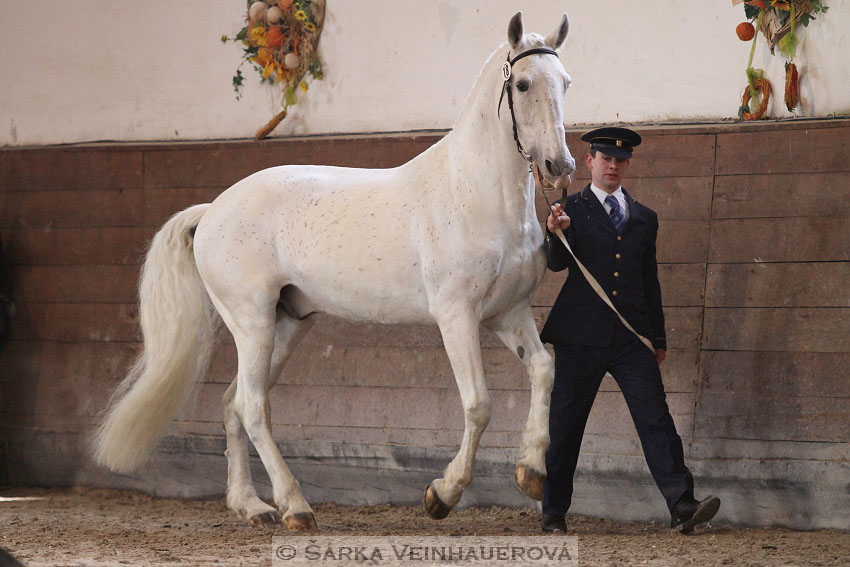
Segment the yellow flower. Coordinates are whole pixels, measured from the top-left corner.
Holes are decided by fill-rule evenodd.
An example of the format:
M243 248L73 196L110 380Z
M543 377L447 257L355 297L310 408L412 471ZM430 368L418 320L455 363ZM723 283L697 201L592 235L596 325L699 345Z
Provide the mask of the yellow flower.
M257 55L255 59L260 65L265 67L269 64L274 62L274 55L272 50L264 47L259 49Z
M305 21L307 20L307 16L305 11L303 10L297 10L295 14L296 19L300 20L301 21Z
M267 78L274 72L275 68L273 63L267 63L265 66L262 74L263 78Z
M300 89L305 92L308 90L308 85L306 82L302 81L299 84Z
M307 31L312 32L316 31L316 25L311 22L305 22L304 27Z
M251 29L249 33L250 42L259 46L266 46L266 29L260 26L256 26Z

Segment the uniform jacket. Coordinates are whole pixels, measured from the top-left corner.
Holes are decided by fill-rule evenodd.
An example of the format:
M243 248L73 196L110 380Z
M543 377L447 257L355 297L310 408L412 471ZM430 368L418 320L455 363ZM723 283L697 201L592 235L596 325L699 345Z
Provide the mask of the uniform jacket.
M667 348L660 284L657 277L656 240L658 226L657 213L634 200L624 190L630 216L620 234L588 184L582 192L568 196L562 206L572 222L565 234L573 251L606 292L614 305L638 333L650 339L656 348ZM559 271L569 268L569 275L558 296L541 333L542 342L603 347L612 345L614 326L621 324L615 314L594 292L557 236L547 231L545 245L549 270Z

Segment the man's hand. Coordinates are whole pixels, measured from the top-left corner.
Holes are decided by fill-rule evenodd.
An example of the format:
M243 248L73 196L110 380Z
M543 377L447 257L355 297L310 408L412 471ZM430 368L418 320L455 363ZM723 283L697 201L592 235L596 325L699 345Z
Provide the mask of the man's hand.
M655 352L657 362L659 365L665 360L666 356L666 350L664 349L656 349Z
M551 206L551 213L547 218L547 227L549 231L554 233L556 229L565 230L570 226L570 217L566 215L561 205L557 203Z

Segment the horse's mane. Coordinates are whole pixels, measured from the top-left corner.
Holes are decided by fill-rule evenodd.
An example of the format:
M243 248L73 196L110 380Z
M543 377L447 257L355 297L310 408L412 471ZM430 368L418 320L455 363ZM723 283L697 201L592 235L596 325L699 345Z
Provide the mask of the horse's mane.
M505 40L492 52L482 67L469 92L459 115L455 122L453 129L463 122L465 116L474 111L473 102L479 96L479 92L492 77L500 76L499 70L504 63L509 52L511 56L516 55ZM536 33L529 33L524 35L520 52L528 49L545 46L545 37ZM496 109L494 100L493 105L495 113ZM495 93L496 98L500 93Z

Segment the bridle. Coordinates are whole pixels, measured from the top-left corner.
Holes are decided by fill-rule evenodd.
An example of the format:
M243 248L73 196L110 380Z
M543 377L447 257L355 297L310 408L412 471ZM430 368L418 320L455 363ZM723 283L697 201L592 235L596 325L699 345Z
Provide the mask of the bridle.
M504 81L502 90L497 108L497 114L500 118L500 108L506 91L507 92L508 106L510 110L511 114L513 133L514 139L516 143L518 152L529 165L529 171L531 171L532 165L532 157L523 149L518 136L518 131L514 111L512 96L512 67L516 62L525 57L536 54L547 54L559 57L555 50L548 48L532 48L517 55L511 60L510 53L508 53L506 62L501 68Z

